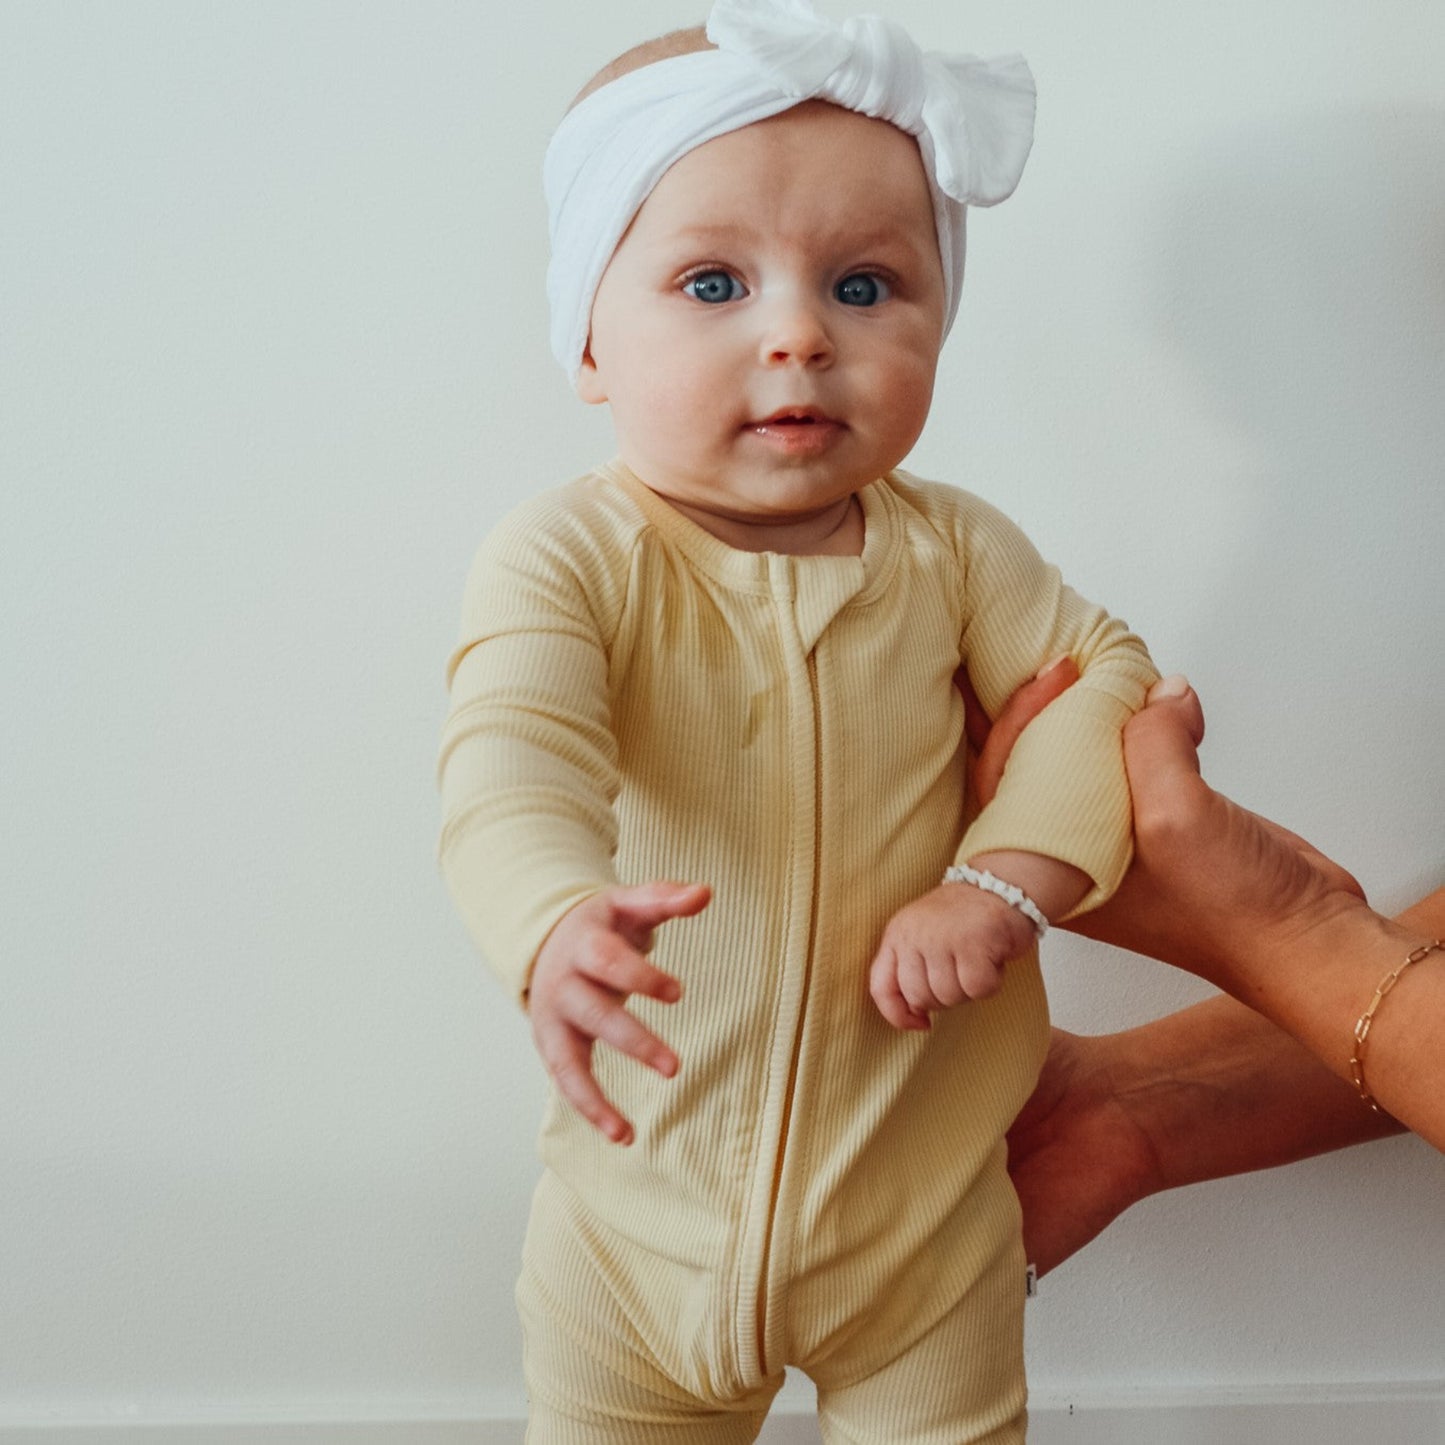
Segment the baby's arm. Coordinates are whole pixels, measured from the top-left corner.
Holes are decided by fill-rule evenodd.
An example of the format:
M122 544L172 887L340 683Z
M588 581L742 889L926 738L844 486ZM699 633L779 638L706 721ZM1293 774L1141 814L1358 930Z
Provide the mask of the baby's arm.
M658 923L705 907L707 889L666 883L622 887L615 871L617 747L611 728L608 641L620 601L605 549L565 510L539 501L506 519L480 550L468 581L461 636L448 668L451 700L438 767L444 821L438 854L449 890L480 952L529 1015L536 1045L561 1095L610 1137L625 1141L631 1130L601 1094L591 1073L591 1045L599 1039L670 1076L677 1059L624 1008L629 992L667 1000L678 996L677 984L643 958Z
M1117 889L1132 854L1131 806L1123 765L1122 726L1139 709L1158 674L1141 640L1120 620L1072 591L1009 519L975 499L962 537L968 579L963 648L967 673L986 712L994 717L1011 694L1053 660L1069 657L1078 668L1079 681L1037 717L1019 738L994 797L970 823L952 861L974 864L980 856L1003 852L1036 854L1072 865L1090 879L1090 888L1065 913L1096 907Z
M897 911L886 927L869 974L870 992L882 1015L898 1029L928 1029L931 1011L991 996L1000 988L1005 964L1024 953L1036 940L1036 926L1024 913L998 895L965 882L945 882ZM1039 854L1016 851L1001 851L973 857L969 866L1020 889L1050 923L1074 910L1093 885L1089 875L1074 866Z
M961 647L977 695L990 713L1050 661L1069 656L1077 665L1081 680L1041 714L1019 740L995 796L969 826L952 859L1019 887L1051 922L1104 901L1119 884L1131 855L1130 805L1122 758L1122 729L1158 675L1142 643L1118 620L1074 593L1011 521L981 499L946 489L926 489L919 499L943 518L960 562L964 626ZM968 884L945 884L901 909L887 925L870 973L870 989L882 1013L899 1027L926 1027L926 1009L986 996L998 987L1003 965L1032 946L1035 931L1026 917L1003 900Z

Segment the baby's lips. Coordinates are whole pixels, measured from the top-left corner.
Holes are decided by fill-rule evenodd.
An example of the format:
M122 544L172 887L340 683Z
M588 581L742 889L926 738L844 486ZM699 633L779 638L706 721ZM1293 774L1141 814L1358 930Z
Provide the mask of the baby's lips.
M806 425L821 424L840 425L838 421L820 408L808 405L779 408L765 417L759 418L750 424L756 427L792 425Z

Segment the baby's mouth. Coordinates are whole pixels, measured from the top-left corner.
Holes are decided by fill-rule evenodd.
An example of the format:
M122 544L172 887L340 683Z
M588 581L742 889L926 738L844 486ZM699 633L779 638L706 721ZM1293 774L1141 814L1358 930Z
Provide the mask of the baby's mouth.
M815 407L782 408L768 416L748 423L744 429L763 442L788 454L797 455L814 455L827 450L846 430L845 424Z
M794 427L829 426L840 426L841 424L817 408L805 407L781 409L767 417L754 421L751 425L754 429Z

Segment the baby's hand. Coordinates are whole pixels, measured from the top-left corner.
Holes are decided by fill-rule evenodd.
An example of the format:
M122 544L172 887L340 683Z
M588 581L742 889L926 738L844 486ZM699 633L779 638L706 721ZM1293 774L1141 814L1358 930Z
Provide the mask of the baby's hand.
M615 1143L632 1143L632 1126L609 1104L590 1071L592 1046L599 1039L670 1078L679 1068L675 1054L623 1007L627 995L637 992L670 1004L682 996L679 981L654 967L644 956L651 946L653 929L669 919L698 913L712 896L706 885L660 882L608 888L575 906L559 920L538 952L527 999L535 1046L563 1098Z
M931 1011L991 996L1001 987L1004 964L1026 952L1036 939L1033 923L999 897L965 883L945 883L900 909L887 924L869 974L870 993L883 1016L898 1029L927 1030Z

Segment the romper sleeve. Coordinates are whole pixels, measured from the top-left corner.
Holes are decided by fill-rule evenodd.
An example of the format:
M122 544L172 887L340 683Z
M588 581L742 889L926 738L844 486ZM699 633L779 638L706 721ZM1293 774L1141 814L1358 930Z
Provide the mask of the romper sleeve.
M964 592L962 650L977 696L990 716L995 716L1014 691L1047 663L1066 654L1077 663L1081 679L1028 726L1016 744L995 798L966 829L955 862L998 850L1025 850L1067 862L1087 873L1095 885L1073 912L1084 912L1104 902L1120 884L1132 855L1132 808L1123 761L1122 729L1159 675L1143 643L1122 623L1069 588L1017 527L992 506L964 493L965 505L958 521Z
M437 770L443 817L437 854L447 886L474 943L517 1000L524 1005L535 955L556 923L572 906L616 881L613 859L616 846L617 751L610 724L605 619L599 619L599 579L607 570L560 529L539 527L534 513L509 519L481 546L468 577L459 642L447 664L450 705L443 729Z

